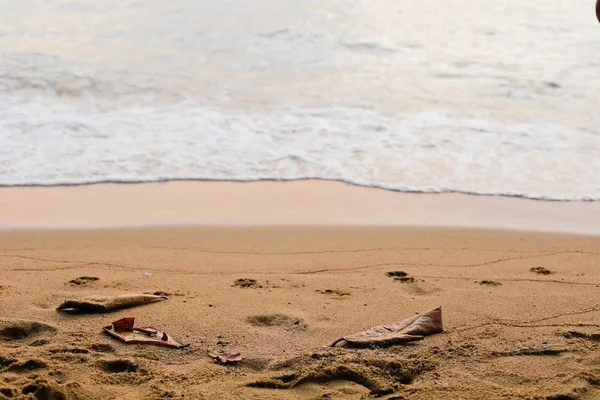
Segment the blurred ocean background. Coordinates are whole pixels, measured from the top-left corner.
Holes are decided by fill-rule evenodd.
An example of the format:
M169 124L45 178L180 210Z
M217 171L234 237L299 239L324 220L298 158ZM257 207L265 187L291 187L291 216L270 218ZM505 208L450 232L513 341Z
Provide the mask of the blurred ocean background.
M0 186L80 184L98 182L135 182L186 179L248 181L265 179L286 180L318 178L401 191L494 194L553 200L600 200L600 32L592 0L350 0L18 0L0 0Z

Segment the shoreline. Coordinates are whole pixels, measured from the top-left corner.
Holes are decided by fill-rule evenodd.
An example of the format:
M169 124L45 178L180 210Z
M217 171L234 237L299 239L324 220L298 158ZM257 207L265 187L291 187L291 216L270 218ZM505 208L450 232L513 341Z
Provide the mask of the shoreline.
M341 179L319 178L293 178L289 179L273 178L247 179L221 179L199 178L172 178L167 179L141 180L94 180L78 182L37 183L27 184L0 184L0 190L4 188L69 188L102 185L135 185L158 184L191 183L197 183L201 184L212 183L233 184L280 183L311 182L321 182L344 185L361 188L385 191L403 194L443 194L522 199L545 202L575 203L584 202L600 202L600 198L580 197L582 198L561 198L549 197L542 195L529 195L521 193L488 193L454 189L431 190L426 188L421 190L407 188L399 189L380 185L364 184Z
M255 182L185 181L128 184L110 183L70 186L0 187L0 230L59 229L89 229L191 226L257 227L280 226L397 226L446 227L517 230L600 235L600 202L584 201L547 201L513 197L474 195L451 193L405 193L376 188L367 188L334 181L307 180L303 181L259 181Z

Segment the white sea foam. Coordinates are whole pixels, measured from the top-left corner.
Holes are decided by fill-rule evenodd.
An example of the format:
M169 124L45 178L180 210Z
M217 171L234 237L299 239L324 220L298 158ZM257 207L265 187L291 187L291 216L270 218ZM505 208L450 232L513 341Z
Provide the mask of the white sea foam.
M596 178L600 165L598 133L546 124L522 124L506 125L475 118L460 118L442 110L408 114L387 114L363 108L289 109L267 114L184 103L158 109L150 107L122 107L111 110L65 105L51 108L40 102L7 102L5 98L0 105L0 128L3 133L0 149L0 185L49 185L103 182L137 182L177 179L226 180L248 181L265 179L288 180L313 178L339 180L355 184L401 191L434 192L452 191L469 193L507 195L556 200L600 199L600 188Z

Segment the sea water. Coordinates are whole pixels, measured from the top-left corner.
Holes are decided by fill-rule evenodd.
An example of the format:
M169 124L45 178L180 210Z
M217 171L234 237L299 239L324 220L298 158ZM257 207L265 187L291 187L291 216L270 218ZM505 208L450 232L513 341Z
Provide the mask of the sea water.
M350 0L0 0L0 186L160 181L177 179L250 181L265 180L327 179L400 191L427 192L456 192L517 196L551 200L600 200L600 27L595 18L593 0Z

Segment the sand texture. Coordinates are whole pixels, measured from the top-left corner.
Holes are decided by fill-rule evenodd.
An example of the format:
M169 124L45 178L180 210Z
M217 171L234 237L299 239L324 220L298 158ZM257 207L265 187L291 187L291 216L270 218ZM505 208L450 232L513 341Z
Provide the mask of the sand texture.
M0 232L0 398L75 399L365 399L377 396L386 399L600 399L600 237L450 228L283 228L259 228L148 228L121 230ZM407 345L351 349L326 347L337 338L402 320L438 306L443 308L444 331ZM56 309L64 300L94 295L121 295L130 293L152 293L169 296L168 300L109 313L60 313ZM124 344L102 333L102 327L124 317L136 317L136 326L158 328L190 346L183 349ZM219 365L206 352L240 353L245 358L239 363Z

